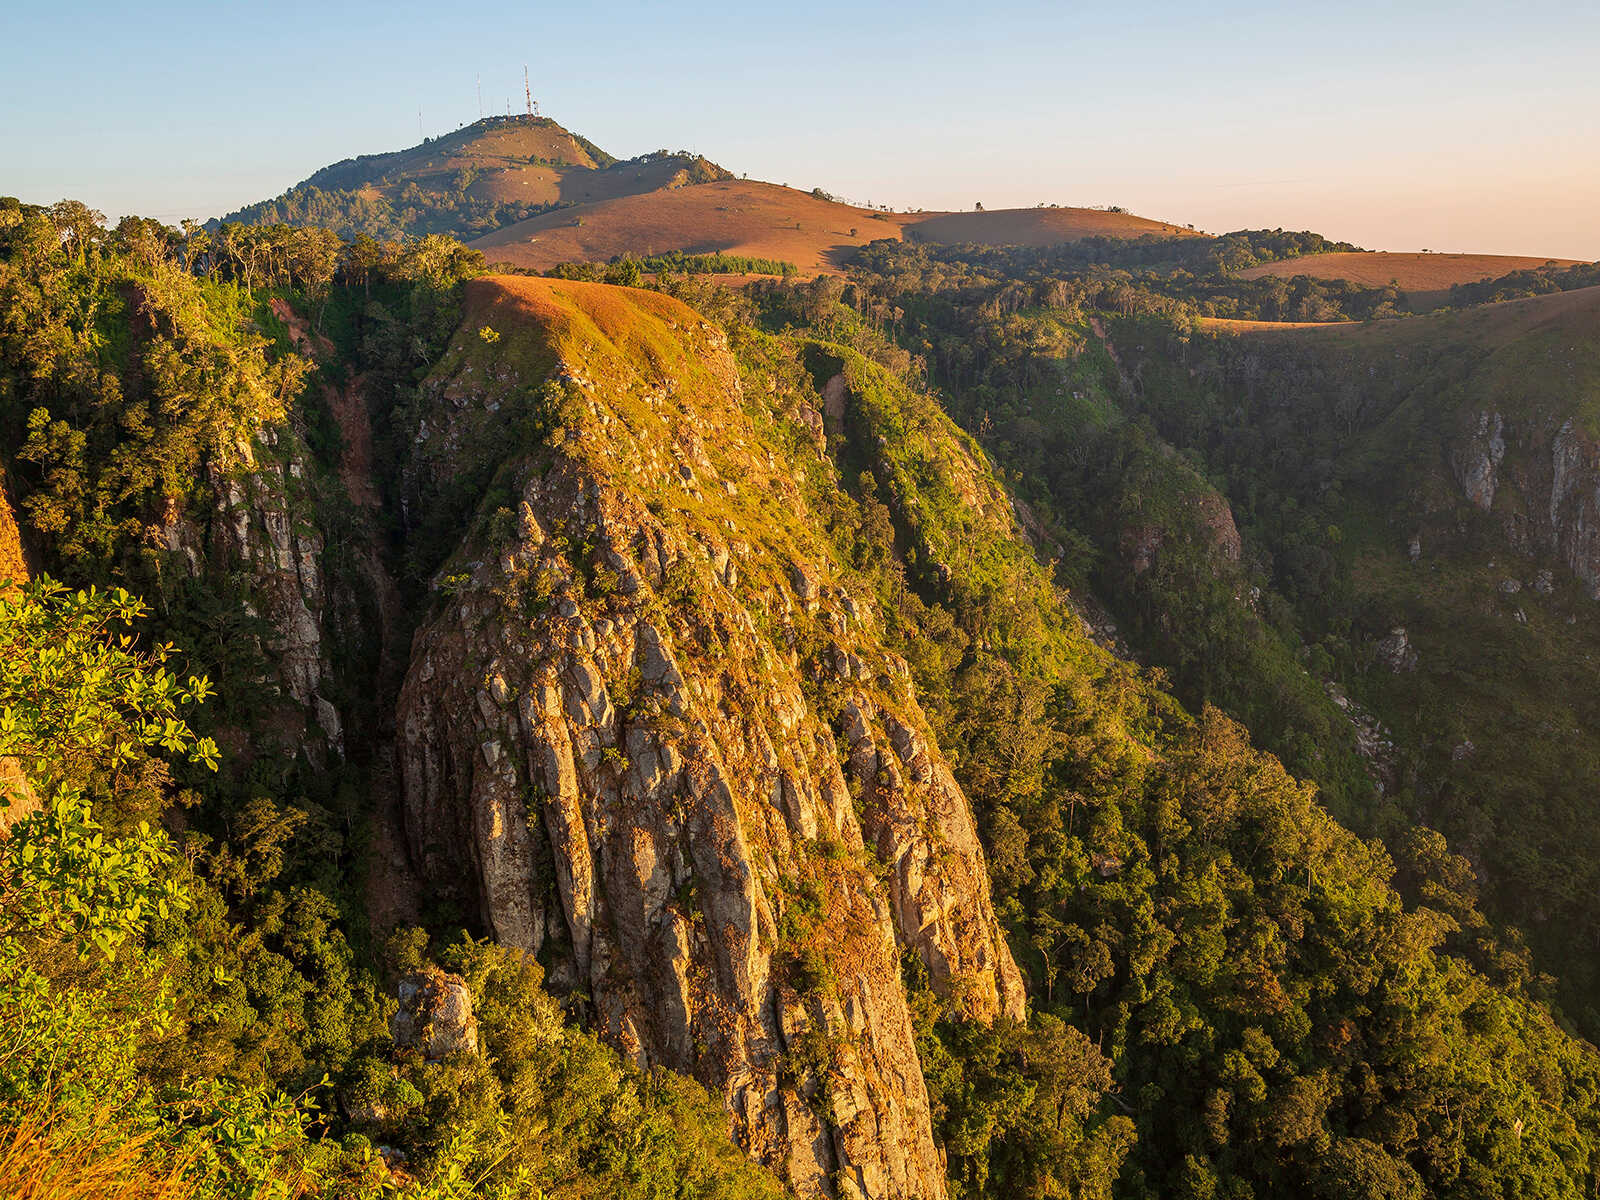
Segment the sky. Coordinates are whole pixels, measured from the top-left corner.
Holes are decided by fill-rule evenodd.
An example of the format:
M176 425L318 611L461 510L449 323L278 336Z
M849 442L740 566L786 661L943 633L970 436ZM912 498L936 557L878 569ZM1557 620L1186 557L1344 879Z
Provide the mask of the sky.
M520 111L525 63L543 112L622 158L662 148L696 150L737 173L868 202L929 209L1107 204L1216 233L1241 228L1307 228L1372 249L1462 251L1600 259L1600 1L1271 3L919 3L526 3L498 6L380 3L21 3L0 3L0 192L37 204L76 197L111 216L208 217L278 194L322 166L349 156L403 148L477 118L479 79L487 112Z

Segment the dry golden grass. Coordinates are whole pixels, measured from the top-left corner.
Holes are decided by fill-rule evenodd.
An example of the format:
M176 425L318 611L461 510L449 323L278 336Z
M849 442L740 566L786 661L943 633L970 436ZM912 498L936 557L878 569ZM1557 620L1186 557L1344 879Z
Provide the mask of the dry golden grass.
M0 466L0 584L25 582L30 576L20 532L8 494L4 469Z
M518 122L483 128L467 128L444 135L428 143L386 155L381 165L385 173L399 173L411 178L419 178L438 172L452 172L468 167L486 171L503 169L527 163L531 157L588 168L597 164L568 131L553 122L526 123Z
M855 250L873 240L899 237L908 216L876 212L817 198L811 194L766 183L731 180L624 197L542 214L470 243L492 262L544 269L566 261L606 261L626 253L644 255L679 250L695 254L717 252L792 261L806 275L840 267Z
M678 186L687 174L682 162L670 160L643 164L620 163L602 170L592 170L579 167L513 166L487 171L470 186L469 193L475 199L501 203L546 204L555 203L574 204L591 203Z
M1265 332L1295 329L1324 328L1332 325L1349 324L1349 322L1281 322L1203 317L1198 322L1201 328L1213 332Z
M635 364L651 364L657 370L677 370L683 355L682 342L674 330L700 327L704 319L676 299L657 292L595 283L527 276L487 276L466 284L466 325L486 324L498 331L529 327L539 333L536 343L544 347L537 360L521 364L531 373L546 371L557 361L597 365L598 360L616 358Z
M1083 209L1028 209L965 213L889 213L821 199L810 193L758 181L733 180L630 195L542 214L473 241L472 248L483 251L490 262L544 270L562 262L607 261L625 253L641 256L672 251L702 254L720 252L793 262L803 277L840 269L859 248L874 240L912 236L927 241L1043 245L1096 236L1190 235L1192 231L1134 216Z
M572 280L514 275L490 275L467 282L466 305L469 320L498 316L511 322L524 321L548 328L562 329L579 319L592 323L607 339L620 345L633 333L641 313L680 325L701 325L704 320L677 299L654 291Z
M51 1126L47 1112L35 1111L13 1125L0 1126L0 1196L7 1200L186 1200L193 1192L183 1179L181 1164L158 1167L148 1158L145 1145L138 1141L117 1144L94 1138L67 1140Z
M1450 286L1496 278L1521 270L1575 265L1578 260L1480 254L1453 254L1378 252L1346 252L1303 256L1269 263L1238 272L1242 278L1309 276L1322 279L1342 279L1367 287L1382 287L1394 282L1417 307L1430 307L1447 301Z
M454 192L460 171L471 168L477 175L467 192L476 201L538 205L587 203L682 185L688 179L684 163L677 160L643 163L618 163L602 169L574 137L556 124L516 124L456 131L427 144L384 156L371 167L389 181L360 189L371 200L381 196L398 203L404 187L414 183L426 191Z
M1424 340L1438 340L1446 344L1462 340L1479 345L1501 345L1540 330L1560 330L1581 338L1590 335L1600 317L1600 287L1592 287L1446 312L1385 321L1317 324L1211 321L1203 322L1205 329L1246 334L1278 332L1312 339L1340 338L1401 348Z
M1189 228L1123 213L1081 208L1035 208L911 216L905 219L915 224L915 239L943 243L1044 246L1092 237L1136 238L1148 235L1167 237L1201 236Z

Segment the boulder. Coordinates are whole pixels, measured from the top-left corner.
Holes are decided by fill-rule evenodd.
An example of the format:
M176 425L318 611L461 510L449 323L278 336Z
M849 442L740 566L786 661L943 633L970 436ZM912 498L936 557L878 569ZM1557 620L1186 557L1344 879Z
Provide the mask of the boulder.
M1416 670L1418 662L1418 652L1410 642L1405 627L1394 627L1388 636L1377 643L1376 652L1379 663L1395 674Z
M396 986L399 1007L390 1020L390 1032L397 1046L420 1049L428 1061L438 1062L457 1052L476 1054L478 1049L478 1031L470 992L464 980L434 967L404 975Z

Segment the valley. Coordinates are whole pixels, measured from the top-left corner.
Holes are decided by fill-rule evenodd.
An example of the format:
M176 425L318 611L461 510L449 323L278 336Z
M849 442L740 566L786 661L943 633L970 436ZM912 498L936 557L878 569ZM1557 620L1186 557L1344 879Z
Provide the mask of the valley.
M689 151L620 159L530 109L529 117L488 118L404 151L346 159L222 220L179 226L0 198L0 583L0 1025L1 1182L57 1162L178 1197L825 1197L843 1199L1592 1196L1600 1178L1600 845L1592 812L1600 737L1591 679L1600 641L1600 292L1593 265L1559 258L1369 252L1306 230L1209 233L1104 207L892 212L744 177Z

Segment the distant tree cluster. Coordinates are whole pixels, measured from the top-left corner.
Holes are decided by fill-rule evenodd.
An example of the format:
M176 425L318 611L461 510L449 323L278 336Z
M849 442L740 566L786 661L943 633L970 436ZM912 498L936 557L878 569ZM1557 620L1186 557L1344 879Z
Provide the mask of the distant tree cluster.
M721 253L701 254L674 251L642 257L621 255L606 263L561 263L544 273L554 277L639 286L644 277L666 274L689 275L767 275L790 279L799 272L793 262L762 257Z
M1463 307L1590 287L1600 285L1600 262L1560 268L1540 268L1521 270L1490 280L1457 284L1451 286L1449 303L1451 307Z
M1236 272L1262 263L1307 254L1354 249L1313 234L1276 231L1241 231L1215 238L1145 236L1137 239L1090 238L1048 247L957 245L879 241L866 246L852 263L852 271L873 281L873 290L886 295L919 294L935 305L983 306L1013 312L1035 305L1046 307L1081 305L1126 315L1159 315L1175 319L1216 317L1279 321L1363 320L1403 314L1404 295L1397 287L1367 287L1346 281L1309 277L1243 279Z

